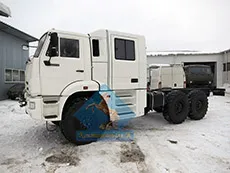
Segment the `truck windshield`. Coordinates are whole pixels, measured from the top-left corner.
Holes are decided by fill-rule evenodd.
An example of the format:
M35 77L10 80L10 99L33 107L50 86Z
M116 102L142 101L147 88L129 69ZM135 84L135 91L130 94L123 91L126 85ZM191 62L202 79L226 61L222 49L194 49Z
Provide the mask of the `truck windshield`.
M189 71L194 74L211 74L211 69L207 67L191 67Z
M34 57L38 57L40 53L44 43L47 36L47 33L45 33L40 39L38 45L38 46L35 52Z

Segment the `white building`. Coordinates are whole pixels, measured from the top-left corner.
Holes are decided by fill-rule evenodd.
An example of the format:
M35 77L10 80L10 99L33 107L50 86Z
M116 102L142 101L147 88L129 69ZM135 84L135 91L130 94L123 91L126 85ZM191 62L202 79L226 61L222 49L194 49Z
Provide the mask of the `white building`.
M228 50L227 50L223 52L222 51L223 63L223 83L229 83L230 85L230 49Z
M222 52L209 53L205 52L149 52L147 56L149 56L147 60L148 64L182 64L186 65L191 64L202 64L211 66L213 72L215 77L214 81L217 87L222 87L224 83L230 83L230 49Z

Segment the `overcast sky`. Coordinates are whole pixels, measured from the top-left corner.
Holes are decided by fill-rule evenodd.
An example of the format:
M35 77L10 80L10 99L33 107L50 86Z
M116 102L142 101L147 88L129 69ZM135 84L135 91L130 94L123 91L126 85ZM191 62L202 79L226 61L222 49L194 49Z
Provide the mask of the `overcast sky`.
M184 50L215 51L230 49L230 0L0 0L2 2L11 8L12 16L11 18L0 17L1 20L34 36L39 38L43 33L52 28L83 33L89 33L98 29L109 29L144 35L147 41L147 47L148 51L175 50Z

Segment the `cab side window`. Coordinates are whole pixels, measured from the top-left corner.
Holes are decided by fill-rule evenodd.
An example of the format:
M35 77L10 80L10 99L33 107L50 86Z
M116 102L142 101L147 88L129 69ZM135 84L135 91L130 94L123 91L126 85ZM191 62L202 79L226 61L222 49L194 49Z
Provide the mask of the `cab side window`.
M94 39L92 40L93 52L93 56L95 57L99 57L100 55L99 42L99 40L98 39Z
M115 59L120 60L125 60L134 61L135 59L135 42L132 40L128 40L115 38Z
M75 58L79 58L79 40L70 39L62 38L60 40L60 56L62 57Z

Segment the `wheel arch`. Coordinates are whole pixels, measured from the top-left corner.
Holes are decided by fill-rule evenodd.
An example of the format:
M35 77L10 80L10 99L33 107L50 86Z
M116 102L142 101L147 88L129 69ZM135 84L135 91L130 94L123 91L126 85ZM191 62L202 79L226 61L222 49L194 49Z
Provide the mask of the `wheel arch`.
M96 92L99 91L100 87L99 83L92 81L79 81L74 83L73 83L67 86L61 93L60 101L59 114L60 116L59 118L61 121L63 113L68 107L68 104L72 102L72 100L76 98L76 97L91 96ZM88 87L88 89L84 89L84 87Z

